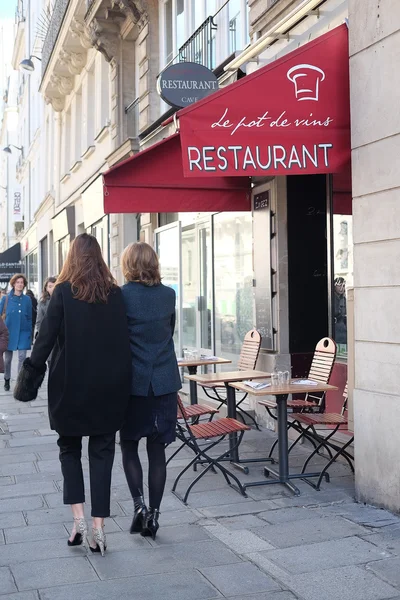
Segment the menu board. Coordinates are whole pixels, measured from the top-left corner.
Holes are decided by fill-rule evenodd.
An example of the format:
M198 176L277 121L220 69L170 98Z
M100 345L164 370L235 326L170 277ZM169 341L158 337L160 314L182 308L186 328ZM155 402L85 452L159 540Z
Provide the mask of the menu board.
M271 236L271 222L270 191L267 190L253 196L253 217L254 239L259 240L258 244L262 243L265 247L263 249L258 246L254 264L255 276L254 288L255 292L256 320L256 327L262 337L262 343L261 348L267 350L274 350L274 341L272 317L272 295L271 252L270 248Z

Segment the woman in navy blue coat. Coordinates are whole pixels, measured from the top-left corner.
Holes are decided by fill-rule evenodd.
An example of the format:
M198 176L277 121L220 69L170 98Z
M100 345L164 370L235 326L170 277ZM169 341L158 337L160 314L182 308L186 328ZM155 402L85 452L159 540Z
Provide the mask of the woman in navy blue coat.
M12 358L14 351L18 351L18 373L20 370L23 362L26 357L27 350L31 349L32 337L32 304L31 299L22 292L27 285L27 281L24 275L20 274L15 274L10 281L11 291L0 301L0 315L5 314L5 323L9 332L9 340L7 349L4 355L4 362L5 366L4 375L4 391L10 391L10 385Z
M134 502L134 515L130 531L155 538L158 527L159 510L164 490L166 478L166 469L165 446L175 440L175 432L177 413L177 392L182 386L175 353L173 338L175 323L175 293L173 289L163 285L161 281L158 258L152 247L142 241L126 247L122 257L122 271L128 283L122 288L127 314L132 360L132 374L131 399L126 422L120 433L123 464L128 483ZM145 505L143 495L143 474L138 452L139 439L147 437L147 450L149 462L148 484L149 490L149 509Z

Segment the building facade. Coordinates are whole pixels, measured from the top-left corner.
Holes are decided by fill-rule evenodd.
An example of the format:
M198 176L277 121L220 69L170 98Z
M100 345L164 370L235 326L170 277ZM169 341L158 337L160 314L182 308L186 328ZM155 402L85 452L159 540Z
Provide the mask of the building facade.
M396 473L397 453L396 435L398 386L395 377L399 363L396 306L397 281L395 263L398 238L397 177L397 114L392 87L398 84L389 66L396 62L400 19L400 9L394 1L383 6L375 0L56 0L53 13L47 2L36 0L48 15L48 27L35 71L28 77L20 74L22 89L18 104L20 134L16 145L25 149L16 166L24 204L24 231L19 235L31 285L39 287L46 275L59 272L72 238L83 230L95 234L118 281L123 282L118 263L122 248L138 237L154 245L160 256L163 279L178 292L176 349L195 348L237 360L244 334L255 325L264 336L258 367L267 370L292 368L293 375L305 375L317 340L328 335L336 340L338 352L332 381L340 391L327 397L327 410L340 410L346 380L350 390L350 419L356 435L356 480L358 499L398 510L400 506ZM152 183L151 167L153 147L162 157L180 133L175 110L161 101L156 84L159 75L170 63L199 62L216 74L220 89L235 90L240 81L279 62L336 30L349 23L352 157L339 173L271 175L261 173L251 177L251 203L243 210L203 208L190 209L191 193L180 209L164 200L162 188L153 197L146 213L146 194ZM131 186L126 210L105 211L102 175L110 168L127 175L139 162L123 162L139 153L147 158L150 175L144 185ZM14 66L33 52L28 16L18 30L14 52ZM251 403L261 421L266 414ZM267 99L275 90L261 89ZM37 103L26 112L29 101Z

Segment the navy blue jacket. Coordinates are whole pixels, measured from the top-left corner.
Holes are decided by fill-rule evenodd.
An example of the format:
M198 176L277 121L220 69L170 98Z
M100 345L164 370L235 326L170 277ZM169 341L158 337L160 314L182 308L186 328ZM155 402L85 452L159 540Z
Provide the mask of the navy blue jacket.
M173 336L175 325L175 293L173 289L162 284L155 286L147 286L138 282L129 282L121 288L126 307L132 359L132 383L131 394L138 396L148 396L151 384L155 396L163 395L178 391L181 387L181 381L174 348Z

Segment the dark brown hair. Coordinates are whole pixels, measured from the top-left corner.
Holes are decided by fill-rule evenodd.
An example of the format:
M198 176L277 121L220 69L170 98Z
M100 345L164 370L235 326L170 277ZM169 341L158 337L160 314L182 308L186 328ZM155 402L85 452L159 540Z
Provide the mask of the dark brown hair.
M57 282L57 278L55 277L48 277L45 281L43 287L41 298L41 301L44 302L50 298L50 295L48 291L47 292L47 287L48 283L55 283Z
M159 260L157 255L153 248L148 244L144 242L135 242L126 247L122 255L121 260L123 275L127 281L137 281L148 286L159 285L161 281L159 266Z
M102 255L100 247L95 237L84 232L76 237L71 246L61 272L57 279L56 285L66 282L70 283L75 298L89 303L106 303L110 292L116 286L116 282L105 262Z
M10 280L10 286L14 289L16 282L18 279L22 278L24 282L24 287L26 287L28 283L27 280L23 274L15 274Z

